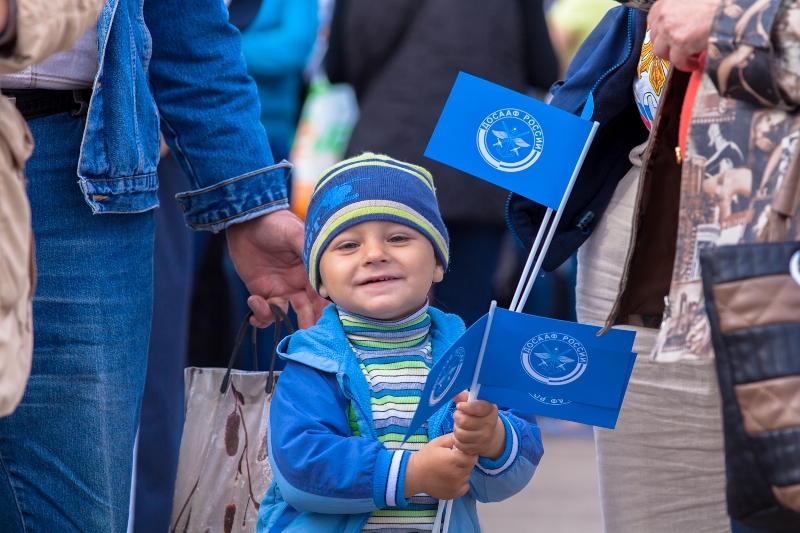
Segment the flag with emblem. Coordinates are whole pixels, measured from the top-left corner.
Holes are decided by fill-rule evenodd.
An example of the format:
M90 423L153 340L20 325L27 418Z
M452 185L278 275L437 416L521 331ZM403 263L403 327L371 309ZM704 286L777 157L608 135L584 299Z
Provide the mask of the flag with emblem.
M519 93L462 72L459 74L425 152L425 156L500 186L553 209L557 210L568 189L573 173L579 166L581 156L594 134L594 123Z

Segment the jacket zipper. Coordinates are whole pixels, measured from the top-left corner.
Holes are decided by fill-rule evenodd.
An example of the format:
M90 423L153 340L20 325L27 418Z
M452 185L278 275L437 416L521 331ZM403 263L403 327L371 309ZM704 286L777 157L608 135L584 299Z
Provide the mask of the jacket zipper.
M589 92L592 96L602 82L608 76L627 62L632 52L633 34L633 9L627 7L628 24L627 53L623 59L600 76ZM588 94L572 112L574 114L578 114L578 110L582 108L588 99Z
M366 411L361 403L355 396L347 387L343 387L343 391L346 398L356 404L356 405L361 412L363 419L367 420ZM373 439L377 440L377 435L376 431L374 427L374 421L369 428Z
M635 204L636 208L632 223L632 229L627 253L625 257L623 275L620 282L617 296L615 302L603 328L597 335L600 336L607 332L612 327L614 322L617 317L621 303L621 298L629 276L631 262L638 230L639 215L643 190L645 173L652 149L654 143L648 138L648 143L641 159L642 164L640 168ZM659 108L653 121L651 130L654 136L657 133L662 114ZM668 90L672 76L672 70L670 70L664 85ZM662 103L666 98L666 90L661 99Z

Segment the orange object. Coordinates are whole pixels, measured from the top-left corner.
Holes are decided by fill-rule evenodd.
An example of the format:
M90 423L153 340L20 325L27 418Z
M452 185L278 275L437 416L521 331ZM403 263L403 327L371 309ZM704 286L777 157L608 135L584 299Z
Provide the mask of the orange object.
M681 158L685 156L688 133L694 104L703 74L706 60L706 52L704 51L699 55L698 60L699 65L697 69L692 72L685 95L682 107L679 126L679 151L678 156Z

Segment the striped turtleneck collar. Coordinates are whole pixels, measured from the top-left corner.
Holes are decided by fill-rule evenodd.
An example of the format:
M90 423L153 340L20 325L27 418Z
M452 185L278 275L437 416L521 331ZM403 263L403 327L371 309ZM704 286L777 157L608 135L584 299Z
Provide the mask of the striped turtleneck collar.
M346 336L353 347L359 350L369 351L376 350L389 350L415 348L426 344L431 321L428 311L428 302L426 302L419 310L407 317L399 320L390 321L375 319L351 313L337 305L337 311Z

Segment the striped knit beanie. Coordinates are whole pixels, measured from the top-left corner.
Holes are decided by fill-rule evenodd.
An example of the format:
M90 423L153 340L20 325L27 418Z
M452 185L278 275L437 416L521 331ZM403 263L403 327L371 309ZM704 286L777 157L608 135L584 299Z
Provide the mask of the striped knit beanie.
M431 174L424 168L395 160L387 156L367 153L341 162L325 171L318 180L309 202L305 223L304 260L311 284L315 289L319 288L319 259L331 240L342 231L359 223L372 220L381 220L397 222L417 230L429 239L436 254L446 270L449 259L449 240L446 228L440 215Z

